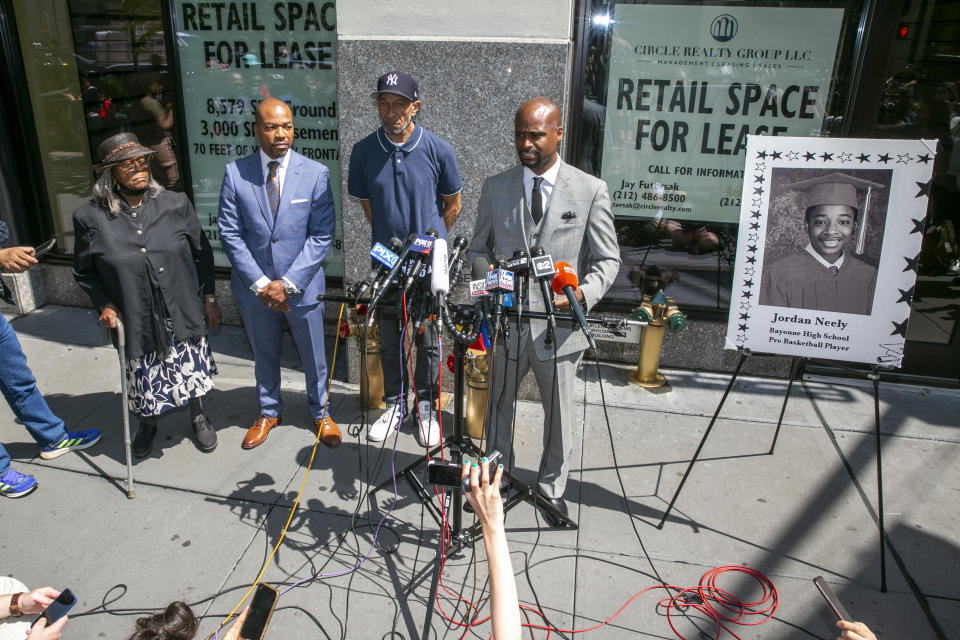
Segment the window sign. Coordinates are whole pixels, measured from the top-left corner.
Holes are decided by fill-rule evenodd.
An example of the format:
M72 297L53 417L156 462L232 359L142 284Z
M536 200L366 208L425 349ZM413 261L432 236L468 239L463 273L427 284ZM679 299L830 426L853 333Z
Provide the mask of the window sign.
M606 138L603 149L602 176L608 184L617 218L665 216L675 220L738 222L747 135L818 136L822 131L843 15L843 9L618 4L615 8L606 107Z
M213 3L177 1L175 17L183 87L189 155L197 213L216 253L217 265L230 266L220 246L216 221L220 188L226 163L258 151L259 145L253 131L255 107L268 97L284 100L293 110L295 133L293 148L304 156L324 164L330 171L330 186L339 211L338 129L335 63L336 17L333 1L294 1L270 3L236 2ZM342 242L339 220L325 270L328 276L342 276Z

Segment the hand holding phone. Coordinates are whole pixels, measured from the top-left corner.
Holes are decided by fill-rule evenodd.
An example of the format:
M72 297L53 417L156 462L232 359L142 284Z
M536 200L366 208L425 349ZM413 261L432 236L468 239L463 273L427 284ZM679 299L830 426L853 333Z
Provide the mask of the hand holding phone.
M246 613L246 619L241 626L239 634L243 640L262 640L263 636L272 616L279 595L275 588L263 583L259 583Z
M41 619L45 620L46 625L48 628L60 619L66 615L69 610L73 608L77 601L74 595L70 589L63 589L58 597L38 616L34 620L31 626L35 625Z

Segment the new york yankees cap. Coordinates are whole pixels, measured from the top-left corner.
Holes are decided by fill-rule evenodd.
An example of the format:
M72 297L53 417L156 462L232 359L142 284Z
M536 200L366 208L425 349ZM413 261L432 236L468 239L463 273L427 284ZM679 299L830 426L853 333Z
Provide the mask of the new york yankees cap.
M399 95L413 102L419 100L418 86L415 80L407 74L397 71L392 71L382 75L378 78L376 91L371 94L373 98L382 93L387 93Z

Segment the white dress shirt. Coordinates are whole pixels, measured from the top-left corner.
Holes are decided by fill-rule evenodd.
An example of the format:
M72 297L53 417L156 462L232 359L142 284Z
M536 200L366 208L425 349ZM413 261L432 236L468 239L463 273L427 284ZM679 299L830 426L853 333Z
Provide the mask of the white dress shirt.
M539 176L527 167L523 167L523 183L528 212L531 208L531 204L533 185L533 178L542 176L543 180L540 186L541 191L544 219L549 209L553 188L556 182L560 166L560 161L555 161L553 165L543 174Z
M264 178L264 194L266 195L266 189L267 177L269 174L269 162L277 160L281 163L277 168L277 176L280 195L282 200L283 188L286 170L289 163L290 153L288 152L281 157L276 159L270 157L260 148L259 153L262 171ZM266 276L262 276L251 286L251 290L256 292L268 285L272 281ZM298 287L287 279L283 277L283 280L291 285L295 289L299 291ZM269 203L269 196L267 200Z
M826 259L813 248L809 242L804 249L819 263L826 268L836 267L839 270L843 263L845 254L841 253L840 257L833 264L829 263Z

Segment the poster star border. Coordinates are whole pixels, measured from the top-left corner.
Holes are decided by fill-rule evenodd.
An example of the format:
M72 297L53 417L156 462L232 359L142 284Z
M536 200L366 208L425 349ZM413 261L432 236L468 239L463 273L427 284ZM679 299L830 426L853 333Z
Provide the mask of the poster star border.
M833 138L777 137L750 135L747 143L737 252L725 344L725 349L748 349L755 352L899 367L902 361L909 317L915 286L937 141ZM823 169L841 172L856 169L892 169L887 213L872 309L870 316L765 305L759 304L770 197L770 179L773 168ZM812 324L819 315L840 319L847 323L845 350L813 346L810 340L795 340L799 345L770 340L774 313L811 319Z

